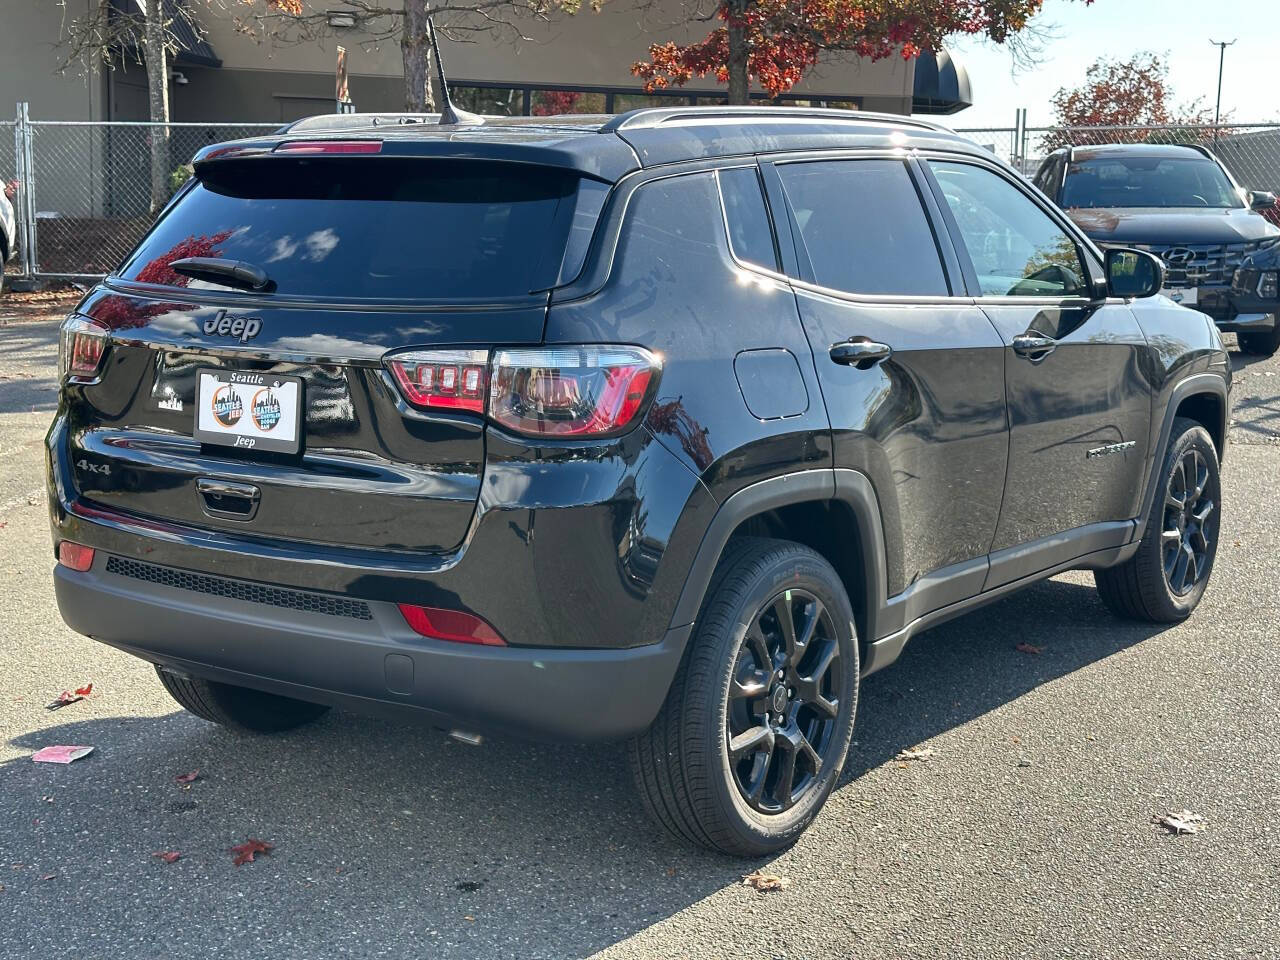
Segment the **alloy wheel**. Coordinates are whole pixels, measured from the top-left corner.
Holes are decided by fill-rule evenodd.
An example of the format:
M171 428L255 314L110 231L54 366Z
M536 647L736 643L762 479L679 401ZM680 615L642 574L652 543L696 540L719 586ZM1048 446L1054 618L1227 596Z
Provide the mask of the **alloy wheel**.
M728 757L737 787L747 804L761 813L776 814L792 808L818 781L824 767L835 760L830 754L843 699L851 694L841 689L840 671L832 668L841 654L832 618L824 603L808 591L789 589L773 597L756 612L740 644L730 685L726 727Z
M1166 583L1176 596L1186 596L1208 575L1210 546L1216 531L1216 490L1211 489L1211 478L1208 465L1202 453L1191 446L1182 455L1174 466L1166 485L1164 520L1162 535L1162 562Z

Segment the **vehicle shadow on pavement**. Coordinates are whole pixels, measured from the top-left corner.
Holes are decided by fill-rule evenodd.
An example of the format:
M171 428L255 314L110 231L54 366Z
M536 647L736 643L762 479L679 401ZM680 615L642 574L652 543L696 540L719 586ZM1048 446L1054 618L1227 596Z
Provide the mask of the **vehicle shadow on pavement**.
M1280 374L1276 358L1245 354L1233 350L1230 354L1233 377L1232 411L1229 424L1234 442L1253 443L1274 443L1280 440Z
M0 765L0 867L7 892L0 900L0 925L16 955L43 956L52 948L65 903L76 903L77 944L91 954L166 955L225 944L232 930L253 931L252 951L277 956L366 955L570 957L591 954L736 883L755 864L715 856L668 839L647 823L635 798L622 749L614 745L571 747L493 740L478 749L454 743L430 728L334 713L308 728L277 737L239 737L179 712L161 717L115 717L69 722L9 741L28 750L55 743L95 745L95 754L65 767L32 764L25 756ZM1151 636L1157 630L1114 620L1087 586L1054 580L919 636L897 665L865 683L858 730L845 783L892 759L896 754ZM237 868L228 849L253 837L275 845L270 854ZM182 858L168 866L151 854L179 850ZM199 777L186 789L173 778L196 770ZM1038 656L1014 650L1022 641L1044 648Z
M847 783L894 758L903 750L915 746L1019 698L1035 688L1091 665L1163 631L1165 626L1121 620L1105 609L1092 584L1048 580L913 638L896 665L867 679L862 686L855 740L841 783ZM1039 654L1017 650L1019 643L1040 650Z

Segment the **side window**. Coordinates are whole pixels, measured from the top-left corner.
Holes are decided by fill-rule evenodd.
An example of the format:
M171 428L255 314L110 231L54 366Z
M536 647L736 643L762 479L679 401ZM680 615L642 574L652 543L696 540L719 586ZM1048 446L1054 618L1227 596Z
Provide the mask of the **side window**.
M1049 297L1084 296L1088 294L1087 275L1081 263L1076 243L1032 200L1007 181L987 169L975 165L931 160L930 164L963 237L963 241L977 273L983 296L1026 296Z
M757 265L777 271L778 264L772 228L757 170L752 167L720 170L717 175L732 250L738 261Z
M838 290L868 295L948 296L949 290L935 237L905 163L897 160L839 160L780 164L776 167L817 283Z

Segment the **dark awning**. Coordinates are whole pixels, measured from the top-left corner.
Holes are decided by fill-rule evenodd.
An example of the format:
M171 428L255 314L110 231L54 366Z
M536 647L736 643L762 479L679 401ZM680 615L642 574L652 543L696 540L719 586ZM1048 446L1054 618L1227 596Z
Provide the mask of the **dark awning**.
M204 37L203 30L185 0L164 0L163 6L170 34L176 45L176 52L173 59L173 66L186 65L220 67L221 61L212 47ZM145 0L110 0L115 14L125 16L136 16L141 20L145 14ZM138 43L130 43L130 50L141 63L143 53Z
M944 49L935 53L927 51L921 53L915 61L913 100L913 114L954 114L972 105L973 101L969 78L966 69Z

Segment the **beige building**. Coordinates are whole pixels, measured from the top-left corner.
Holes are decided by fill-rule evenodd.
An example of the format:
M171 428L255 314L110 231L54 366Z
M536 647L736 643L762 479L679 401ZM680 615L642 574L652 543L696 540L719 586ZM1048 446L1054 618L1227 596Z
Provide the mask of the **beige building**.
M599 14L588 10L552 23L528 22L519 27L528 40L517 44L504 36L480 34L473 43L445 43L443 54L458 105L484 113L617 112L652 103L718 102L724 91L708 78L659 97L646 97L629 68L653 42L691 40L706 34L708 24L680 25L684 4L707 3L711 0L659 0L656 4L609 0ZM173 62L172 119L191 122L280 122L334 110L335 46L347 48L352 98L358 111L382 111L402 109L401 52L397 40L373 40L379 23L346 25L353 9L339 0L306 0L311 9L336 15L323 40L289 44L260 42L238 30L233 17L253 11L236 0L166 0L184 6L201 29L192 32L177 21L183 47ZM127 58L121 68L57 71L65 54L58 48L63 12L55 0L0 0L0 104L7 115L16 101L28 101L33 120L146 120L147 102L144 70ZM952 113L970 104L967 77L944 53L939 59L864 61L854 57L819 64L783 101L903 113ZM67 17L95 8L100 0L66 0ZM136 8L142 0L110 0L117 10Z
M96 64L60 70L67 56L60 43L64 12L59 0L0 0L0 119L12 118L16 102L27 102L32 122L33 222L40 273L91 274L111 269L150 220L150 133L144 125L100 125L98 121L147 121L148 101L145 71L134 50L122 51L115 70ZM171 66L171 134L168 165L176 175L196 151L209 143L256 134L301 117L335 112L336 46L347 49L351 96L357 111L403 110L402 60L398 39L376 40L379 23L345 25L353 8L340 0L305 0L315 11L339 14L319 42L263 43L239 30L233 16L254 10L237 0L164 0L171 11L189 13L172 21L181 46ZM608 0L601 12L519 25L526 40L517 45L501 35L478 34L473 42L443 42L443 55L456 105L483 114L614 113L642 106L723 102L724 90L708 79L658 96L647 96L628 68L655 42L694 40L710 28L679 25L684 2L710 4L714 0ZM967 77L943 52L939 57L871 62L852 58L820 64L781 102L905 113L951 113L970 104ZM17 167L11 126L0 127L0 182L15 176ZM84 17L103 0L65 0L66 18ZM138 11L143 0L108 0L115 16Z

